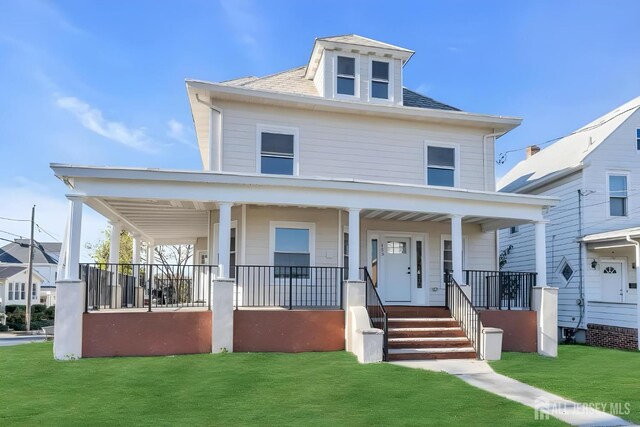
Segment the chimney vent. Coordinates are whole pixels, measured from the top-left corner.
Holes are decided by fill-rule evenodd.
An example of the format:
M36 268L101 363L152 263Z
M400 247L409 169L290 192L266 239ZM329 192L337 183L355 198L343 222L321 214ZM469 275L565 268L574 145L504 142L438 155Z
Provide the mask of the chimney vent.
M539 152L540 150L540 148L536 145L531 145L533 146L528 146L526 150L526 158L528 159Z

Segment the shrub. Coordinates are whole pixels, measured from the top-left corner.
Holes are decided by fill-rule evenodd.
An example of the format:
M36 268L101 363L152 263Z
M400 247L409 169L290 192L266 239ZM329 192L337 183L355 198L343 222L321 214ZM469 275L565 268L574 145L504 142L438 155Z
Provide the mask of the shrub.
M23 305L6 305L5 310L5 311L7 315L16 311L18 311L20 310L24 312L25 310L25 306Z
M4 332L8 331L9 327L6 325L0 324L0 332Z
M47 309L46 305L42 304L33 304L32 307L32 313L45 313L46 309Z

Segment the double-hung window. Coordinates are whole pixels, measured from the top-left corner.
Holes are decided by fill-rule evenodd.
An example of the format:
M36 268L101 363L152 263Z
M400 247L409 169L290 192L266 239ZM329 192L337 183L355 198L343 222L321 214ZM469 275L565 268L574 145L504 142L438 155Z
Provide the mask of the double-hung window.
M34 300L36 299L37 289L35 282L33 285L32 283L31 294L31 299Z
M389 99L389 75L390 73L389 68L390 64L387 62L373 60L371 63L371 97L378 99Z
M290 130L285 131L266 129L259 129L259 151L260 155L258 172L265 174L288 175L297 175L297 161L296 156L297 132Z
M640 128L637 128L636 131L636 147L639 152L640 150Z
M628 210L627 175L609 175L608 180L610 216L627 216Z
M20 300L26 300L26 292L25 294L26 284L24 283L19 284L21 285Z
M337 56L337 70L336 93L342 95L347 95L354 96L356 87L356 61L354 57Z
M14 285L11 281L8 285L8 299L9 301L14 300Z
M427 168L427 185L454 187L456 184L456 152L455 148L438 146L426 146Z
M311 230L307 228L282 227L276 226L274 230L274 251L273 255L274 265L274 278L310 278L310 269L304 267L310 267L311 259Z

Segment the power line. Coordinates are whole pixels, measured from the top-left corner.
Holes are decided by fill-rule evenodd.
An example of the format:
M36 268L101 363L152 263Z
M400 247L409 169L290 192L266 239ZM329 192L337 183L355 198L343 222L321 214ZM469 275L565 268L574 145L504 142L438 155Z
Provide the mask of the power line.
M24 222L30 222L30 220L26 219L19 219L3 217L0 217L0 219L9 221Z
M558 141L558 140L597 128L603 125L617 117L627 112L635 109L640 107L640 104L639 104L620 112L605 120L594 125L579 129L566 135L551 139L538 144L533 144L523 147L504 151L498 154L498 158L496 161L497 164L504 164L506 160L508 154L520 151L525 150L532 145L536 145L539 147Z
M24 236L23 236L13 233L3 230L0 230L0 232L4 233L20 238L20 239L24 239Z
M59 237L56 237L46 230L41 226L39 224L35 223L36 227L37 227L38 231L42 232L46 234L57 242L60 242Z

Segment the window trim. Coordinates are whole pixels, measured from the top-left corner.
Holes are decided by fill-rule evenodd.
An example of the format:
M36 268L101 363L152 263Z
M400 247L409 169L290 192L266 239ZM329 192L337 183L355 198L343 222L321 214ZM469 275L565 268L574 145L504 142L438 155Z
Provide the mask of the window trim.
M352 100L360 97L360 55L341 51L334 53L333 60L333 97ZM354 91L354 95L342 94L337 92L338 70L338 57L343 57L354 58L355 60Z
M256 125L256 173L264 175L275 176L299 176L299 129L296 127L290 127L277 125L261 124L260 123ZM287 135L291 135L294 137L293 158L293 175L271 174L263 173L261 170L262 148L262 132Z
M377 57L369 57L369 68L368 97L368 101L372 103L381 103L385 104L394 103L394 88L393 84L394 78L394 60ZM373 80L373 66L372 64L374 61L379 62L386 62L389 66L389 80L387 81L388 85L388 99L380 98L376 98L372 96ZM377 82L382 80L376 79Z
M434 187L443 188L460 188L460 145L453 143L448 143L436 142L428 140L424 140L423 152L424 156L424 163L423 167L424 173L424 181L425 185L429 185ZM443 186L430 185L428 182L428 147L449 148L454 149L454 183L453 187Z
M440 288L443 289L445 288L444 279L445 270L444 269L444 242L447 240L451 241L452 239L451 234L441 234L440 239L439 263L440 277ZM464 235L462 236L463 241L462 268L464 272L467 266L468 242L468 237Z
M566 285L574 278L577 272L576 268L572 265L566 257L567 256L563 256L555 271L556 274L562 282ZM567 265L572 269L572 273L569 279L566 279L562 273L562 271L565 267Z
M605 184L606 190L606 203L604 204L606 211L606 218L615 218L625 220L629 220L630 218L629 214L630 210L630 199L629 194L631 186L630 177L630 172L623 170L610 170L606 172ZM627 194L626 197L626 210L625 215L619 216L611 215L610 201L611 201L610 187L609 180L611 176L624 176L626 179Z
M315 249L316 243L316 223L312 222L275 221L269 221L269 265L274 266L275 240L275 232L276 228L282 228L305 229L309 230L309 245L310 267L314 267L316 263Z

